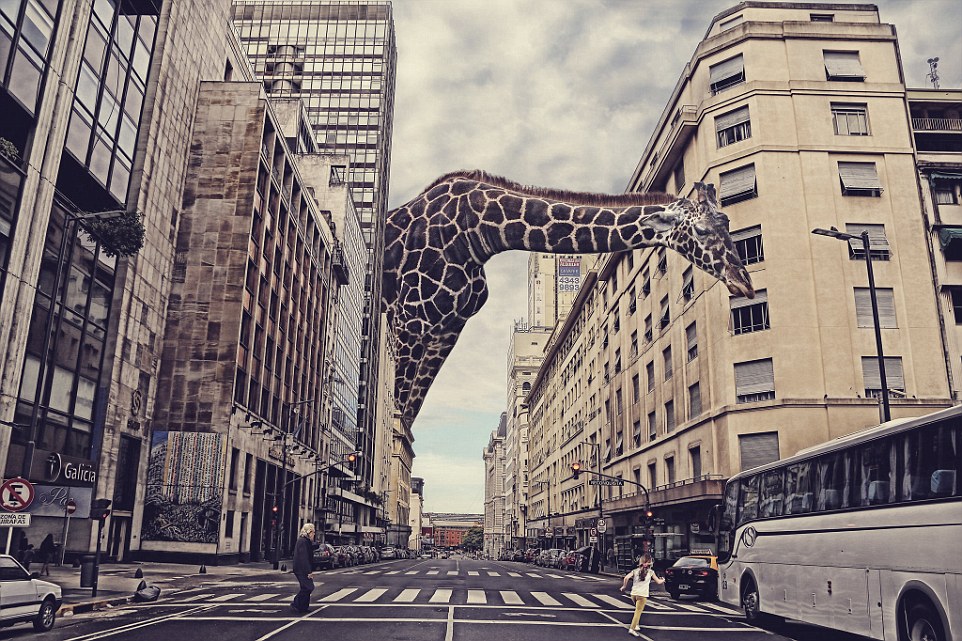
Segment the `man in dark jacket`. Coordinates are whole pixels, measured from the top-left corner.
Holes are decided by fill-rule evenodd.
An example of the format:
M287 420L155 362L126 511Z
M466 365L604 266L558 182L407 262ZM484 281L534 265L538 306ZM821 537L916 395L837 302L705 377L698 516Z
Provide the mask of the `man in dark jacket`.
M313 524L305 523L301 530L294 548L293 559L293 572L299 583L299 590L292 602L291 608L299 613L305 613L309 610L310 596L315 587L312 577L313 565L313 541L315 534L315 528Z

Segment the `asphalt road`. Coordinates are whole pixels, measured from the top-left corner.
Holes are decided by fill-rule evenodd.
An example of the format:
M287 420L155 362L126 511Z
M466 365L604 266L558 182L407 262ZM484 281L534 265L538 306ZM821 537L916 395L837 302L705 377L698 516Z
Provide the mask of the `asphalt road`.
M290 574L266 575L259 579L209 582L165 594L160 601L61 619L50 633L37 634L30 627L19 626L0 632L0 640L27 638L42 641L294 641L325 639L360 641L597 641L631 639L625 632L634 607L626 596L619 594L619 579L535 567L519 563L453 559L394 561L316 573L311 612L301 617L288 608L297 584ZM697 601L671 601L664 592L654 595L642 619L642 636L649 641L688 641L694 639L729 641L836 640L831 631L789 625L773 633L746 625L740 613L724 605Z

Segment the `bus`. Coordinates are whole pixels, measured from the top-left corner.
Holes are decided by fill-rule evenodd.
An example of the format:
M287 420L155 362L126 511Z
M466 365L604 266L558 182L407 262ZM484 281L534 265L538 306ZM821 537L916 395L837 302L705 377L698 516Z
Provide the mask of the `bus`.
M745 471L728 480L717 528L719 598L725 603L743 608L747 621L761 624L781 619L790 619L886 641L962 641L962 497L959 480L962 470L962 405L921 417L895 420L802 451L792 457Z

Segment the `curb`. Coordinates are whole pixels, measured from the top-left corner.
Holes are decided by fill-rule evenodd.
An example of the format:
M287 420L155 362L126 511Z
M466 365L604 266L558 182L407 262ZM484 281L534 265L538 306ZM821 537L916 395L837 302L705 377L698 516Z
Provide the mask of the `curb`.
M61 606L57 613L59 615L70 615L84 613L101 609L107 606L122 605L130 602L133 598L132 596L122 596L102 599L94 601L89 601L73 603L66 603Z

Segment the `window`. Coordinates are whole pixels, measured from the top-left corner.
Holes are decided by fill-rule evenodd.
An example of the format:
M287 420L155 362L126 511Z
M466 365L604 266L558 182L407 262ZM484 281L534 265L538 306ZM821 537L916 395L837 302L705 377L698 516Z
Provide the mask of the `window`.
M636 357L639 353L638 332L634 331L631 335L630 346L630 354L632 358Z
M237 486L237 482L238 460L240 456L240 451L236 448L231 448L230 470L229 475L229 489L236 492Z
M686 301L691 301L694 295L693 272L692 267L689 266L685 271L683 275L682 297Z
M616 389L616 404L617 412L619 415L623 413L623 398L622 389Z
M633 399L634 403L638 403L640 399L640 375L636 374L632 377L632 381Z
M628 316L632 315L636 312L637 308L637 303L635 291L634 286L629 290L628 297ZM631 256L630 252L628 256Z
M637 420L633 422L632 436L633 446L635 447L639 447L641 443L641 420Z
M738 436L739 442L741 471L743 471L779 460L778 432L765 432L767 433L743 434Z
M663 350L664 369L665 375L665 380L667 381L671 379L673 373L672 360L672 352L670 346Z
M761 359L759 360L736 363L734 367L735 375L736 399L738 403L754 402L775 399L775 391L772 359Z
M620 373L622 368L621 359L620 348L615 349L614 364L614 374L616 375Z
M670 319L669 300L667 295L661 299L660 306L661 310L660 313L659 328L662 329L666 328L670 323Z
M757 263L764 261L764 251L763 247L761 226L754 226L747 228L735 231L730 234L737 253L745 266Z
M696 446L689 449L689 455L692 474L692 478L696 480L702 476L701 453L700 446Z
M650 314L645 317L645 331L644 338L646 344L651 343L653 339L652 317Z
M855 480L858 490L856 501L856 505L867 506L895 502L897 498L895 478L897 469L896 460L897 451L895 439L886 439L865 444L858 448Z
M695 383L688 388L689 395L689 419L693 418L701 414L702 408L700 393L700 387L699 383Z
M831 109L835 135L864 136L869 135L869 131L867 117L867 105L863 104L855 104L831 103Z
M667 274L667 253L666 249L662 247L658 249L658 261L657 266L658 272L662 275Z
M897 328L894 300L894 292L892 288L876 288L876 296L878 308L879 328ZM855 288L855 302L858 327L874 328L874 323L871 299L871 292L869 288Z
M709 80L711 92L714 95L729 88L739 84L745 82L744 60L742 53L718 63L709 67Z
M930 426L910 433L901 439L902 453L902 468L900 496L902 500L920 500L955 495L959 494L959 486L956 476L960 451L959 439L962 434L957 426L943 424Z
M783 513L787 515L808 513L812 510L814 494L812 489L813 471L811 462L802 462L787 467L785 471L784 492L785 499Z
M650 393L654 390L655 385L654 366L653 360L646 365L647 387L647 392Z
M649 441L655 440L657 436L657 424L656 411L651 411L653 412L648 413L647 417L649 436Z
M669 433L675 430L676 424L676 420L673 401L669 401L665 403L665 432Z
M738 525L739 525L757 518L758 498L758 476L754 476L749 478L743 479L740 485L740 493L739 500L740 508L738 511Z
M861 65L858 51L823 51L823 57L827 80L834 81L863 81L865 78L865 73Z
M815 22L833 22L834 18L833 14L827 14L811 13L810 16L810 21Z
M726 206L745 200L757 197L756 177L754 163L734 170L721 173L719 177L720 181L719 197L721 205Z
M876 166L874 162L845 162L839 161L838 165L842 194L846 196L879 197L882 190L878 175Z
M735 335L770 329L767 296L767 290L758 290L754 299L749 299L743 296L734 296L730 298L732 330Z
M233 530L234 532L235 511L231 510L226 511L225 530L225 538L232 539L234 535Z
M651 461L648 466L649 489L657 487L657 478L656 463Z
M866 397L880 398L882 389L878 358L874 356L862 356L862 365L863 379ZM895 390L904 393L905 389L904 377L901 357L884 357L886 385L889 391Z
M716 117L715 120L717 143L718 148L722 148L740 141L745 140L751 137L751 129L749 113L749 108L746 106Z
M779 516L783 513L784 499L784 475L782 470L774 470L761 475L759 483L759 495L758 516L761 518Z
M643 298L649 296L651 289L651 284L649 271L647 267L642 271L642 281L643 281L641 293Z
M682 192L685 182L684 162L682 158L677 164L673 172L673 179L675 187L675 192L679 194Z
M890 248L885 231L884 225L872 224L846 224L846 232L855 235L861 235L863 231L867 231L869 239L869 248L872 260L890 260ZM861 238L848 240L850 260L864 260L865 254Z
M624 444L623 433L620 431L616 432L615 447L615 456L621 456L624 452Z
M666 481L669 485L675 483L675 465L673 456L670 456L665 459Z
M962 324L962 288L950 288L951 301L953 309L955 322L958 325Z
M245 461L243 488L243 492L248 495L251 491L251 485L254 472L253 467L253 454L246 454Z
M687 353L687 357L689 362L696 358L698 354L697 334L696 327L696 322L692 322L686 329Z
M959 199L956 190L952 184L941 184L934 187L935 201L937 205L955 205L959 204Z

